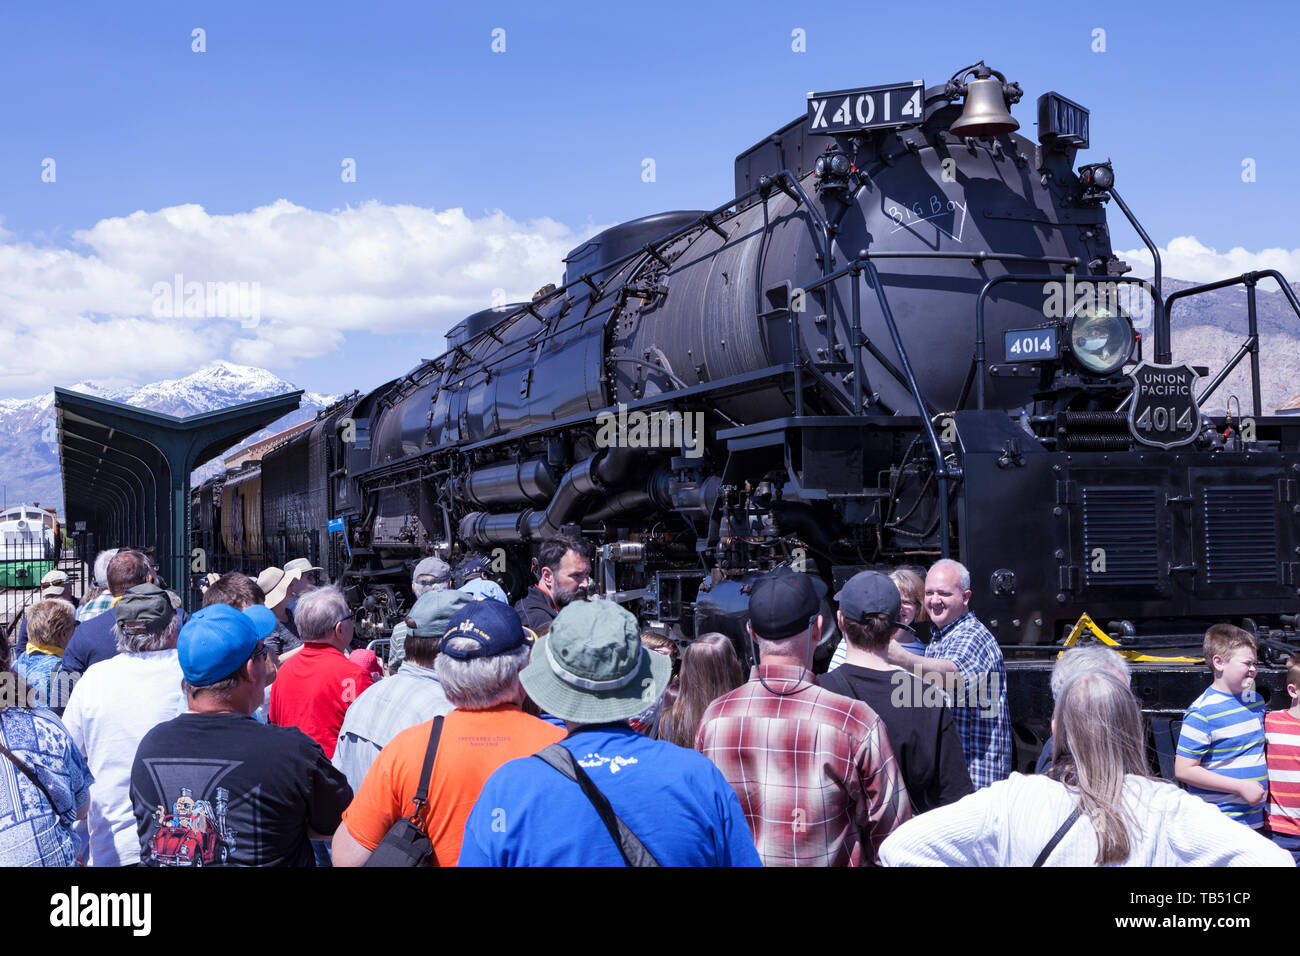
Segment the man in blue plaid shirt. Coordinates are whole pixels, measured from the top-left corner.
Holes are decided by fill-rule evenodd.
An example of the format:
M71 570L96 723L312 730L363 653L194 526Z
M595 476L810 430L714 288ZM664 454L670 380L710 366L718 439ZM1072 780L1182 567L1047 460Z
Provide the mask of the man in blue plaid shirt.
M933 564L925 580L925 605L935 633L923 657L904 650L896 640L891 642L888 661L932 682L939 681L947 691L973 785L978 789L1009 776L1011 769L1011 737L1004 662L995 638L969 609L971 595L969 571L958 562L946 559Z

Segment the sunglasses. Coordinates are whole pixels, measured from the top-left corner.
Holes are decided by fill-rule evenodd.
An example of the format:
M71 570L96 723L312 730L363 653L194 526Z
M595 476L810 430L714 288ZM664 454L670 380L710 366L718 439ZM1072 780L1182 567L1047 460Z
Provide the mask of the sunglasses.
M269 647L264 643L259 643L254 649L250 656L250 660L253 660L266 657L269 653Z

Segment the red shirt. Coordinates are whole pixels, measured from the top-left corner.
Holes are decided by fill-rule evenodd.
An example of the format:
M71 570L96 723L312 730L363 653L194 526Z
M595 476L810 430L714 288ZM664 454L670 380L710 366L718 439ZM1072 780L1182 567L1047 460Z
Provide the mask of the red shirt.
M372 677L334 646L326 643L307 642L300 651L283 664L277 673L270 692L269 720L272 724L297 727L321 745L327 757L332 758L337 744L338 735L348 707L363 691L374 683Z
M1264 723L1266 738L1266 759L1269 778L1269 793L1267 809L1268 823L1273 832L1295 837L1300 835L1300 721L1285 710L1267 713Z

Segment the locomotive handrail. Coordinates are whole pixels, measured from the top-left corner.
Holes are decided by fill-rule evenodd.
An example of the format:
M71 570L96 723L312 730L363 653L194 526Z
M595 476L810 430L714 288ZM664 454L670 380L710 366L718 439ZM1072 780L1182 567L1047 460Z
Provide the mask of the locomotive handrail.
M984 410L986 355L985 342L985 304L988 294L997 285L1006 282L1028 282L1041 283L1054 280L1053 276L1026 274L1007 274L991 278L985 283L976 300L976 329L975 352L973 361L977 403L977 410ZM1081 281L1093 280L1140 285L1146 288L1151 295L1158 315L1164 312L1165 307L1157 288L1148 280L1135 277L1111 276L1083 276ZM963 400L966 393L963 388Z
M852 287L851 333L853 337L855 368L854 411L860 415L863 409L861 347L866 344L875 356L894 376L905 384L913 397L934 458L939 491L940 544L942 556L946 558L950 552L948 528L949 493L948 480L952 477L931 419L932 409L919 388L873 259L971 259L977 262L986 260L1068 265L1078 267L1082 263L1078 257L1036 256L1012 253L966 252L909 252L860 250L856 258L840 269L825 275L804 287L804 292L811 292L847 275L857 276L866 271L876 294L880 308L902 368L901 373L861 336L860 294L855 280ZM986 284L977 303L977 362L983 363L983 337L982 302L989 288L999 280L1012 277L995 277ZM1031 277L1041 282L1051 277L1040 275ZM981 379L980 404L982 409L983 392Z
M1248 353L1251 357L1252 393L1254 413L1258 418L1262 413L1262 401L1260 381L1259 348L1255 286L1261 278L1271 278L1277 282L1296 315L1300 319L1300 302L1284 276L1276 269L1245 272L1235 277L1190 287L1171 294L1166 303L1165 315L1167 323L1171 323L1173 306L1176 300L1238 284L1245 284L1247 293L1248 338L1198 398L1198 403L1203 403L1216 390Z
M1162 296L1162 266L1159 250L1135 216L1112 185L1108 191L1124 215L1143 241L1153 258L1153 280L1157 297ZM1157 312L1155 319L1155 340L1156 362L1160 364L1168 364L1171 360L1171 343L1169 329L1169 316L1166 305Z

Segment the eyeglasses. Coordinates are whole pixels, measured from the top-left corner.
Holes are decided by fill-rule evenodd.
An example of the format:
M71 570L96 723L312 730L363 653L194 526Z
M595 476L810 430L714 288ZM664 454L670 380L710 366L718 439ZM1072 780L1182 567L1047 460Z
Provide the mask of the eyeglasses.
M340 625L349 620L354 618L354 613L351 609L349 612L336 623L336 627Z
M269 647L264 643L259 643L250 656L250 660L264 658L269 654Z

